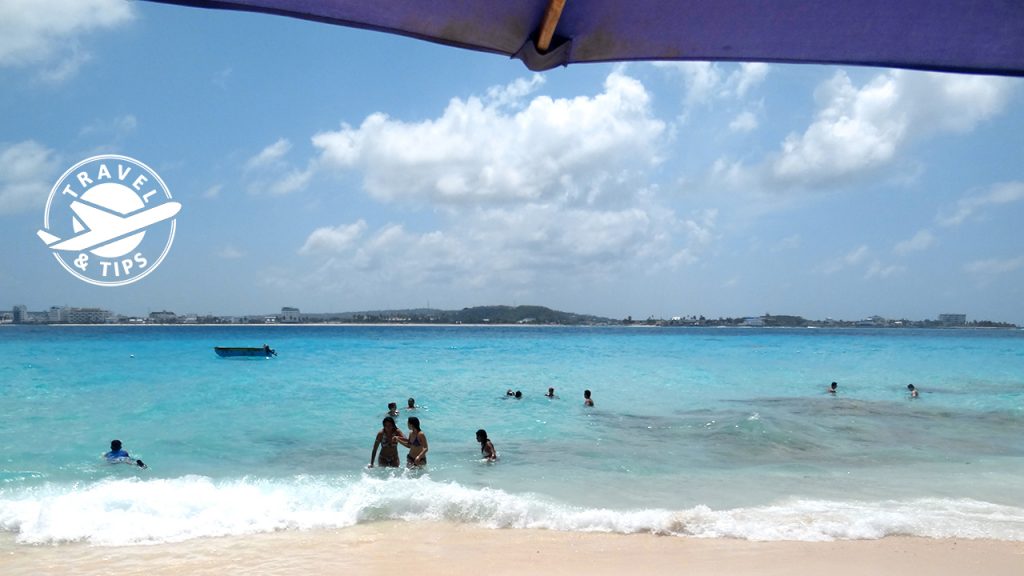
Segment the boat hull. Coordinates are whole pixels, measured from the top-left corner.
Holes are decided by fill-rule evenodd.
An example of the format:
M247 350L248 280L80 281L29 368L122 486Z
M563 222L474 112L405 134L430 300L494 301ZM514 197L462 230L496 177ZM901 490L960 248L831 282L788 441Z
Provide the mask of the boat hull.
M277 356L273 350L268 350L262 347L214 347L215 353L220 357L266 357Z

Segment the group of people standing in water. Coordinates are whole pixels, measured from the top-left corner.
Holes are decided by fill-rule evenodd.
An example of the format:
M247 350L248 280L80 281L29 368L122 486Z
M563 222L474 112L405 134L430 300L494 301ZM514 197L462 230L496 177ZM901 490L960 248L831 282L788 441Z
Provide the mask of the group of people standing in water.
M427 463L426 457L429 447L427 439L421 428L419 418L411 415L407 421L409 429L408 437L399 429L394 418L399 415L396 402L388 403L388 414L383 418L381 431L377 434L373 447L369 467L374 467L375 463L382 467L399 467L401 462L398 452L398 444L408 448L407 459L407 466L411 468L423 466ZM414 398L409 398L407 410L413 410L417 408ZM378 459L378 448L380 452Z
M398 450L399 445L407 448L406 463L409 468L417 468L426 465L429 446L426 436L422 430L419 418L415 416L408 417L407 421L409 432L407 436L397 425L395 419L399 414L396 402L388 403L388 412L382 421L382 429L377 433L371 454L369 469L375 466L386 467L400 467L401 461ZM492 463L498 460L498 454L493 443L488 437L486 430L480 428L476 433L476 441L480 443L482 459ZM590 407L594 406L590 390L584 390L584 406ZM522 398L522 392L509 389L505 397ZM407 410L414 410L418 408L414 398L408 398ZM553 388L549 388L545 396L550 399L558 398Z

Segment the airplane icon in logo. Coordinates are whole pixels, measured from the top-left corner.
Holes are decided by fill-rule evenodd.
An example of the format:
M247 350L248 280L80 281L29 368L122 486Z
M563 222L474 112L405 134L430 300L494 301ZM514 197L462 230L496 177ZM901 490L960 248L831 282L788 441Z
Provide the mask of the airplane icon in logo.
M91 203L79 199L71 202L70 207L89 231L80 234L64 240L43 230L37 230L37 235L51 250L78 251L91 250L142 230L152 225L173 217L182 209L179 202L168 202L152 208L137 211L129 215L122 215Z

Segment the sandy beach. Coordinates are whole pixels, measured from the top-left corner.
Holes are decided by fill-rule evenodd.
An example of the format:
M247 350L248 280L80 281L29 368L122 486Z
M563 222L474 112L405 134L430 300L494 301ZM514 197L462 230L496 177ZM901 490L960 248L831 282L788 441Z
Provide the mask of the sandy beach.
M900 574L1016 576L1024 569L1024 542L893 537L877 540L818 542L755 542L739 540L685 538L645 534L629 535L528 530L493 530L463 525L384 522L331 531L290 532L198 540L149 546L106 547L81 544L51 545L16 545L9 533L0 542L0 571L8 576L50 574L98 575L111 573L160 575L247 574L275 575L326 574L386 574L413 564L420 575L536 574L555 575L581 574L598 575L649 573L756 575L873 575Z

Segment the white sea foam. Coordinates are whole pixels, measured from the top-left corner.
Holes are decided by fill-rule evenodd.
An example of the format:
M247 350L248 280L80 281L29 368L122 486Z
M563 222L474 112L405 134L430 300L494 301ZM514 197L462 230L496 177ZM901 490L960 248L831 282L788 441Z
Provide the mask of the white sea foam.
M426 478L363 478L356 480L310 477L281 480L256 479L214 480L206 477L192 476L161 480L108 480L86 485L56 485L0 491L0 529L16 532L21 543L54 543L80 541L101 545L149 544L227 535L240 535L274 531L342 527L381 520L448 521L497 528L538 528L568 531L627 533L643 532L711 538L725 537L758 540L790 540L875 539L894 534L940 538L989 538L1024 542L1024 509L964 499L924 499L904 501L848 502L798 499L767 506L714 510L704 506L675 511L655 509L617 510L571 506L530 494L512 494L501 490L468 488L457 483L438 483Z

